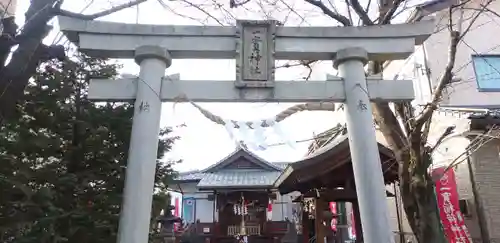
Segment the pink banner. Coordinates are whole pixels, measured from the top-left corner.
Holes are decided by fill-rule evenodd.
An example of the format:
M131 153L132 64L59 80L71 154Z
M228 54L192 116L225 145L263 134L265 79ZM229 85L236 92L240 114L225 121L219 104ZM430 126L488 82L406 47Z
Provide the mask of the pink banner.
M331 221L331 229L334 231L338 230L337 229L337 209L336 205L337 206L335 202L331 202L330 201L329 206L331 212L334 216Z
M174 216L179 217L180 215L180 202L179 197L176 197L174 200ZM180 225L179 223L174 223L174 230L175 232L179 231Z
M459 198L454 170L449 168L447 172L445 167L433 169L432 176L435 181L437 201L441 220L444 232L447 238L450 243L472 243L472 240L465 224L463 215L460 211L459 202Z
M174 216L180 217L178 216L180 216L179 211L180 213L180 204L179 200L180 201L178 197L176 197L174 203L175 201L174 205L175 209L174 207Z

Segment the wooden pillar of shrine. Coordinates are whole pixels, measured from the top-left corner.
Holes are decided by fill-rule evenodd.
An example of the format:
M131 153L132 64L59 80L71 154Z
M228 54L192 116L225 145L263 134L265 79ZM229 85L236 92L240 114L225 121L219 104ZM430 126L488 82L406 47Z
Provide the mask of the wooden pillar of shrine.
M363 231L361 223L361 219L359 209L359 205L357 200L353 200L355 201L352 201L352 209L354 214L354 218L355 224L354 226L356 234L356 241L357 243L364 242L363 237Z
M308 243L309 241L309 235L312 229L310 228L309 219L309 213L305 211L303 205L301 208L302 212L301 217L302 217L301 222L301 231L302 235L303 243Z
M213 226L212 233L214 237L218 237L220 236L219 221L220 218L219 213L219 206L220 208L219 201L219 195L217 191L215 189L213 192L213 216L212 214L213 220Z
M324 243L325 235L326 237L325 227L323 223L324 219L324 212L327 207L325 206L327 206L326 202L322 199L320 198L316 198L315 201L315 228L316 242L319 243Z
M351 226L354 227L356 236L356 243L363 242L364 242L363 235L363 231L362 227L360 214L358 201L356 195L356 199L351 200L354 219L354 225ZM345 185L347 190L350 190L355 191L355 183L354 179L351 179L346 181Z

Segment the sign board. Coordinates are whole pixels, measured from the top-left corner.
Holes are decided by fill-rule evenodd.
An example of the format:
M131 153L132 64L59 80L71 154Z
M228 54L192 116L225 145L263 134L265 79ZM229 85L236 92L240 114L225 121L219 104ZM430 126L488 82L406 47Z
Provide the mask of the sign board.
M239 88L251 87L257 88L274 87L275 59L274 55L275 49L275 38L277 21L271 20L241 20L237 22L236 59L236 79L235 86Z

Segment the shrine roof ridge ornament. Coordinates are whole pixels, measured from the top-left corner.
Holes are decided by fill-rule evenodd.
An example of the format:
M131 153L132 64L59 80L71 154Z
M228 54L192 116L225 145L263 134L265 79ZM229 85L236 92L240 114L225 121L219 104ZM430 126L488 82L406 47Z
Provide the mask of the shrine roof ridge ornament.
M135 49L142 45L157 45L167 48L174 59L190 58L197 59L235 59L237 52L238 26L199 26L130 24L90 20L83 20L67 17L58 17L60 29L73 42L78 45L81 51L90 55L111 58L133 58ZM427 20L409 24L399 24L375 26L351 27L291 27L275 26L275 59L294 60L331 60L333 55L339 50L354 46L363 46L372 60L390 60L403 59L413 53L415 45L421 44L435 31L435 20ZM248 20L241 20L237 22L244 22Z

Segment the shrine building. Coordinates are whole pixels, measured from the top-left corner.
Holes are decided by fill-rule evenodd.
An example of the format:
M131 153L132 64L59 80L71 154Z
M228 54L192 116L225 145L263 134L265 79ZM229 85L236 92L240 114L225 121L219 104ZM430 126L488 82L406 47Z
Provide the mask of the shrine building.
M318 239L323 239L327 242L338 242L353 241L357 235L357 242L362 242L362 228L360 223L354 179L351 162L347 132L345 129L338 129L329 141L319 148L311 150L309 155L299 161L291 163L277 162L268 162L244 148L240 147L219 162L202 170L180 173L169 188L182 194L182 217L186 225L191 225L189 232L203 238L205 242L235 242L237 236L246 234L249 243L286 242L314 243ZM379 143L379 148L386 184L392 184L397 178L397 163L393 163L393 153L386 147ZM395 194L387 191L388 199Z

